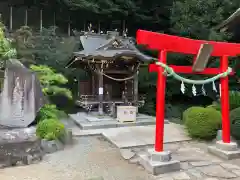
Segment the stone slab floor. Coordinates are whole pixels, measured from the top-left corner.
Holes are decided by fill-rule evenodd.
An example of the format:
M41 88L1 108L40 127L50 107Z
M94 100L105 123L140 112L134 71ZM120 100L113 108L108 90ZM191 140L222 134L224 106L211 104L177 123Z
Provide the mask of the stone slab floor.
M42 162L34 165L14 167L12 168L0 169L0 179L3 180L85 180L96 177L101 177L105 180L186 180L190 179L213 180L240 180L240 160L237 160L225 162L206 153L206 144L202 143L188 142L182 142L171 144L166 144L164 149L173 151L173 158L181 161L182 169L180 172L173 173L156 176L155 177L145 171L142 167L138 165L138 153L143 153L144 148L136 148L126 150L131 151L129 158L123 158L118 148L117 148L106 141L100 136L92 136L88 137L80 137L76 139L76 144L61 151L46 156Z

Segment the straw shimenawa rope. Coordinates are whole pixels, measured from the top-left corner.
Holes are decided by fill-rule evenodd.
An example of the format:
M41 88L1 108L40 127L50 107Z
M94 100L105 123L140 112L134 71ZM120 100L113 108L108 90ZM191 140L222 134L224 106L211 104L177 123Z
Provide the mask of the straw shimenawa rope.
M215 76L204 80L193 80L185 78L181 76L174 72L173 68L172 68L165 64L160 62L156 62L156 65L158 65L165 69L164 74L165 72L166 76L171 76L176 79L185 83L190 84L195 84L197 85L202 84L206 84L211 83L219 79L220 78L228 76L232 71L232 68L228 67L228 69L226 71Z

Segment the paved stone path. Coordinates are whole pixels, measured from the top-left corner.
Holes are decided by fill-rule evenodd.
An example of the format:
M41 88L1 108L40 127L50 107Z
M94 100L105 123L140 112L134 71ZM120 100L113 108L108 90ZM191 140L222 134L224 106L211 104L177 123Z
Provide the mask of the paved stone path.
M127 148L141 146L152 145L154 144L155 136L155 125L150 125L148 126L124 127L114 128L101 129L85 130L81 130L78 128L74 127L72 128L73 134L73 135L77 136L96 135L102 135L113 144L117 147L120 148ZM172 123L168 123L170 124L165 124L164 133L164 143L176 142L183 141L187 141L192 139L184 132L184 127L180 125Z
M203 143L191 142L184 142L169 144L165 144L165 149L173 152L173 158L181 161L181 171L157 176L151 175L140 166L138 164L138 154L143 152L144 148L133 148L126 151L133 151L129 155L122 157L119 149L112 145L101 137L97 136L93 136L91 137L82 137L78 138L75 145L59 152L46 156L42 162L38 164L2 169L0 169L0 179L3 180L78 180L87 180L91 178L97 177L96 180L100 180L102 178L105 180L198 180L240 180L240 160L224 161L212 156L206 152L207 145Z
M218 158L207 153L207 144L198 142L180 142L182 143L166 144L164 149L172 151L172 159L181 161L181 171L177 172L160 175L155 179L160 180L193 180L197 179L202 180L206 179L207 180L225 180L229 179L234 180L240 180L240 159L236 160L229 161L225 161ZM143 149L136 148L131 150L136 153L136 156L130 159L129 162L138 163L138 159L137 154L144 153Z
M240 180L240 159L228 161L224 161L207 153L207 143L191 142L182 142L165 144L165 150L171 150L173 159L181 161L181 171L179 172L165 174L157 176L153 176L143 169L138 163L138 153L145 153L145 148L133 147L123 151L125 154L121 156L122 150L120 150L115 146L107 141L101 136L82 136L87 134L75 128L73 124L67 124L75 131L75 135L82 135L76 139L76 143L73 147L69 147L64 150L45 156L42 162L37 164L26 166L22 166L3 169L0 169L0 180L86 180L97 177L95 180ZM102 129L97 131L91 131L93 135L103 133ZM178 134L173 137L171 137L169 133L169 138L177 138ZM149 137L152 138L152 132L149 131ZM129 136L124 136L123 139L127 140ZM167 133L171 132L170 128Z
M143 179L148 180L193 180L197 179L202 180L228 180L226 179L235 180L240 180L240 159L228 161L224 161L218 158L207 153L207 148L208 144L204 143L196 142L179 142L177 143L171 143L165 144L165 149L171 151L173 159L179 160L181 163L181 170L182 171L168 174L164 174L157 177L150 176L143 176ZM70 126L72 129L74 134L78 136L95 135L103 134L103 132L111 132L114 138L114 134L119 134L126 142L128 139L128 137L133 135L128 133L128 136L122 134L130 129L138 129L137 132L141 129L142 132L145 131L144 136L149 136L144 138L149 138L149 144L153 144L154 130L154 126L145 126L145 128L139 127L130 127L120 128L106 129L86 130L82 131L75 127L76 126ZM165 124L165 142L172 142L187 138L181 126L171 123L169 124ZM131 159L129 160L125 160L126 163L133 164L138 168L142 169L138 164L138 158L137 154L145 152L145 148L127 148L128 152L129 150L133 151L122 156L121 159ZM178 134L170 134L174 129ZM120 151L114 148L110 151ZM180 134L180 139L177 139L179 135ZM124 166L120 168L124 170ZM136 178L140 176L137 175Z

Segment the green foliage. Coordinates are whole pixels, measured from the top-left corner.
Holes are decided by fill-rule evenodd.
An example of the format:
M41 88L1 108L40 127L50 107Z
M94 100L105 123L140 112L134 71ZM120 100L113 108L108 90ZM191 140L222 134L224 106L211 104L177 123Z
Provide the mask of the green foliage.
M192 107L191 107L185 110L182 115L182 119L183 123L185 123L187 118L188 114L192 112L190 111L196 111L194 110L199 108L199 109L203 108L199 106L194 106Z
M67 6L71 7L71 9L73 9L79 13L81 13L86 16L91 15L89 19L99 20L104 19L128 19L128 21L132 20L134 22L146 21L147 20L155 23L160 21L160 19L164 19L159 15L163 15L163 12L167 13L166 8L161 8L163 4L166 5L168 1L164 1L158 2L160 1L153 0L146 2L147 1L125 0L103 0L99 1L91 0L77 0L69 1L63 0ZM169 5L172 2L170 1Z
M152 100L148 97L145 101L145 103L143 107L139 108L139 112L141 113L150 115L155 116L156 110L156 106L155 101L153 98Z
M55 69L59 72L63 72L66 73L65 66L69 60L70 57L77 46L78 40L75 39L75 37L66 37L57 35L56 33L58 29L56 27L44 28L41 33L34 33L32 29L26 26L24 26L13 33L14 43L18 53L18 58L20 58L23 63L28 64L43 64L51 67Z
M193 108L191 108L191 111L187 110L187 112L185 115L185 125L188 132L191 137L194 138L206 140L210 140L216 137L217 131L220 128L221 124L221 114L220 112L216 110L211 108L195 107Z
M236 91L230 91L229 94L229 106L230 110L232 110L236 108L240 107L240 92ZM213 104L206 107L217 109L215 110L221 111L221 104L219 99L218 101L215 101L212 103Z
M55 119L46 119L38 123L36 131L37 136L42 139L50 140L54 140L62 138L65 134L65 129L64 124Z
M0 60L2 61L1 64L2 68L3 66L3 60L6 60L12 58L16 56L16 51L12 46L10 39L6 38L4 31L5 31L5 27L1 21L0 22Z
M231 128L231 133L233 137L237 140L240 140L240 107L239 107L235 109L234 109L230 112L230 116Z
M229 98L230 108L231 110L236 108L240 107L240 92L236 91L230 91L229 94Z
M47 66L43 65L38 65L40 66L35 65L31 65L30 67L37 75L39 79L41 84L43 87L43 91L45 95L57 95L61 94L64 95L70 99L72 98L72 94L71 91L66 88L60 86L65 84L69 81L61 74L57 73L51 68Z
M175 33L179 35L193 38L197 39L214 40L226 40L231 36L225 32L221 32L215 28L218 24L224 21L230 14L230 13L235 11L237 6L238 8L240 4L240 1L225 1L211 0L207 1L203 0L175 0L172 7L170 20L173 27L172 30Z
M214 103L208 106L206 106L206 108L210 108L214 109L218 111L221 111L221 107L220 104Z
M182 112L186 109L185 105L186 106L185 104L180 104L182 103L177 104L173 103L172 104L170 103L166 103L165 108L165 117L169 119L176 118L174 119L178 119L179 122L177 123L181 123L180 121L182 117Z
M58 119L58 111L59 111L56 107L56 105L51 104L47 104L43 106L38 113L36 118L37 122L44 121L42 120L49 119Z
M34 36L34 46L32 49L33 53L35 57L35 62L38 64L43 64L51 67L55 69L59 72L67 73L65 67L65 66L69 60L77 46L78 41L73 37L69 37L59 36L56 33L57 29L56 27L52 27L47 29L43 29L40 35L38 35ZM67 71L71 72L69 69Z
M13 44L16 49L17 53L17 57L20 61L26 65L30 63L34 63L34 55L32 50L34 47L35 46L33 33L31 28L27 26L22 26L21 28L12 33L13 40Z

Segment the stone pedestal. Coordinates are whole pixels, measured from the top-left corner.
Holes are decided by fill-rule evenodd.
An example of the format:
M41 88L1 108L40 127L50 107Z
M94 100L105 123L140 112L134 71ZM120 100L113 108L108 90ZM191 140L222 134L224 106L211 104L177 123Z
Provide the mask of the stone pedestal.
M146 170L150 171L153 175L157 175L161 174L180 170L180 162L175 160L172 160L171 157L171 153L168 151L161 152L157 152L153 149L149 149L146 154L142 154L138 156L140 156L140 163Z
M209 152L221 158L228 160L239 158L240 158L240 149L239 151L237 143L233 142L227 143L222 142L224 141L217 141L215 146L209 146L208 149Z

